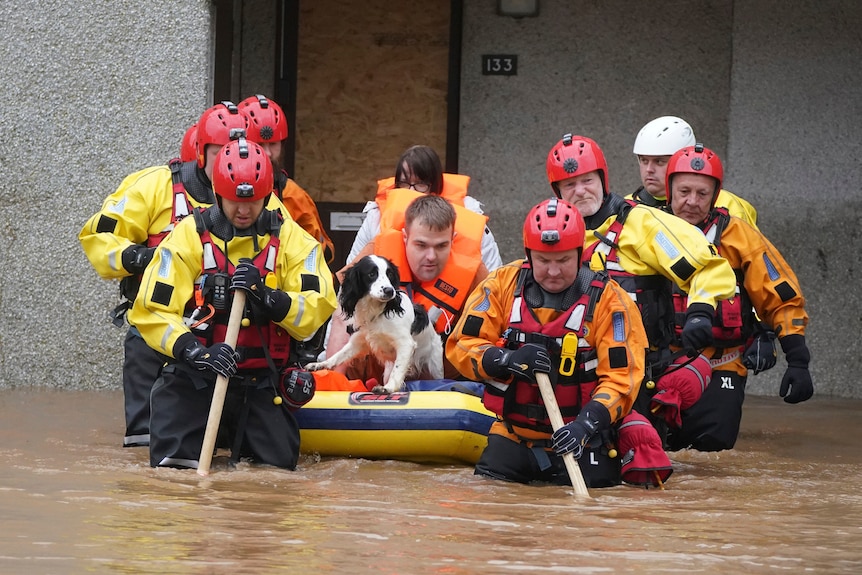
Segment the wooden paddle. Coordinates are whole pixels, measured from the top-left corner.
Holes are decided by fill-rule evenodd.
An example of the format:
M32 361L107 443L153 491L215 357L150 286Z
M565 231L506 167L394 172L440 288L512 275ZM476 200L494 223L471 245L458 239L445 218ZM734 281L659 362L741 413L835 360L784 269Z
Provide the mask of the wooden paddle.
M198 475L207 476L209 472L222 413L228 385L228 378L220 374L216 380L214 393L211 404L197 470ZM246 293L241 290L236 290L233 297L233 301L226 333L225 341L231 348L235 348L246 302Z
M547 374L539 372L536 377L545 407L550 419L552 426L555 431L564 426L563 419L554 392L552 385ZM590 497L578 464L571 452L562 455L564 462L571 482L574 490L572 494L576 497Z

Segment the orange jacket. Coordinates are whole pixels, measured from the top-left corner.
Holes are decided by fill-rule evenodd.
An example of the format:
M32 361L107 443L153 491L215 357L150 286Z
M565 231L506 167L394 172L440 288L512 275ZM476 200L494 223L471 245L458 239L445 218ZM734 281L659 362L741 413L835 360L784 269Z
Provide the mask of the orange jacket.
M797 276L775 246L756 228L739 218L731 216L729 222L722 232L720 238L713 239L708 237L718 248L720 255L726 259L734 271L742 275L742 283L760 319L777 333L779 338L794 334L804 335L809 319L805 307L805 299L802 293ZM703 353L714 360L712 368L736 372L744 377L748 370L742 365L741 354L744 350L743 346L738 348L719 350L708 348Z
M598 363L595 369L598 382L592 398L607 407L613 424L630 412L644 376L645 354L648 344L640 315L630 296L611 279L594 309L592 321L588 323L584 339L598 354ZM488 386L502 384L489 376L482 367L482 355L490 346L495 346L509 326L510 315L514 306L516 288L523 259L505 265L492 272L470 295L455 329L446 342L446 358L468 379L487 382ZM533 311L542 323L551 321L564 312L541 308ZM550 434L517 427L518 437L530 439L548 439ZM625 328L615 334L614 316L622 314ZM507 431L508 425L496 424L491 431L512 437ZM619 364L613 366L610 359L612 354ZM619 363L624 352L626 366Z
M327 234L318 212L315 202L304 189L291 179L287 178L284 188L279 190L280 198L286 209L297 224L323 245L326 263L332 263L334 256L334 244Z

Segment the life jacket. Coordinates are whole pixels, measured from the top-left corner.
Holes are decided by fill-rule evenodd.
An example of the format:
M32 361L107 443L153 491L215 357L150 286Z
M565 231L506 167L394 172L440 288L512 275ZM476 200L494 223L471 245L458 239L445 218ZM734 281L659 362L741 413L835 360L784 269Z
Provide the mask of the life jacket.
M481 258L461 253L454 240L448 261L439 276L433 280L425 282L419 282L414 279L407 260L402 230L390 230L379 233L374 242L374 253L392 261L399 268L400 287L405 290L413 302L421 305L428 312L429 320L434 324L436 333L446 336L454 329L481 262Z
M171 220L168 226L159 233L149 235L147 241L147 247L157 247L161 242L174 228L176 224L184 218L191 214L194 208L188 198L187 192L181 174L182 161L175 158L169 162L172 179L172 209Z
M541 324L524 298L524 284L531 275L530 265L525 262L519 275L508 326L499 343L510 349L516 349L528 343L536 343L547 349L552 362L552 369L549 377L554 387L561 414L566 422L575 419L583 406L589 401L598 383L596 368L598 364L597 351L586 341L587 323L592 321L594 310L608 281L608 276L603 272L594 272L584 266L579 271L576 284L579 295L571 306L552 321ZM516 426L543 432L551 432L552 428L538 385L526 380L516 379L504 391L493 385L486 385L483 402L488 409Z
M204 216L204 210L196 209L193 212L203 248L202 273L195 288L195 297L187 304L184 318L192 333L207 347L225 340L230 310L230 301L227 290L236 268L213 240L209 227L210 220ZM257 321L253 320L240 328L235 349L241 358L237 361L238 368L251 370L271 368L264 349L268 350L269 357L278 369L284 368L289 362L291 337L282 327L267 319ZM269 241L252 260L264 279L275 270L280 241L279 235L283 218L277 210L263 212L269 215L268 230L257 229L254 233L270 233Z
M627 218L631 210L638 203L632 200L625 200L624 204L618 208L616 218L604 236L594 231L598 240L584 250L582 261L588 266L595 252L601 253L607 274L618 283L631 297L640 311L650 347L654 349L665 349L674 339L674 309L672 301L674 282L661 275L637 275L627 272L620 263L617 240L622 232Z
M454 205L463 206L467 195L467 190L470 180L469 176L458 174L443 173L443 188L440 195ZM378 188L375 199L381 214L384 213L389 194L395 189L395 177L378 180Z
M756 321L751 300L744 287L744 274L742 270L734 269L736 280L735 296L725 300L719 300L713 318L713 327L714 347L721 349L744 345L755 330ZM721 235L731 220L726 208L714 208L706 222L700 226L706 237L721 254ZM685 322L687 307L687 294L674 284L673 289L673 300L675 315L675 345L681 345L680 335Z
M189 193L182 174L182 167L185 163L176 157L169 162L172 178L172 213L170 223L160 232L148 235L146 243L147 247L157 247L174 228L180 220L192 213L194 207L189 200ZM120 282L120 294L126 301L121 302L111 313L113 323L118 327L122 325L123 317L134 301L141 285L143 274L136 274L122 278ZM197 195L202 197L208 191L201 189L196 189ZM209 190L208 195L212 196L213 191Z
M411 201L425 194L405 189L396 189L389 193L386 210L381 214L381 231L374 240L374 253L390 260L398 267L401 285L415 303L422 304L439 334L448 335L454 327L481 264L481 242L487 217L471 211L461 206L453 205L456 213L455 232L449 258L440 275L433 280L425 282L415 282L407 260L403 236L404 213ZM398 216L400 212L400 227Z
M288 176L287 172L282 170L276 177L274 185L277 196L295 221L323 246L325 260L331 264L334 259L334 243L327 234L314 201L307 192Z

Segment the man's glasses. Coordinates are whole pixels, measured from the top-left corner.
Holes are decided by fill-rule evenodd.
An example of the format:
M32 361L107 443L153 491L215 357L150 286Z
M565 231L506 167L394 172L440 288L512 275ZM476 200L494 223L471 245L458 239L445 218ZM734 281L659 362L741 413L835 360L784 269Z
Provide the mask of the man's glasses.
M430 184L422 182L411 183L406 181L396 181L397 188L404 189L411 189L421 193L427 193L431 188Z

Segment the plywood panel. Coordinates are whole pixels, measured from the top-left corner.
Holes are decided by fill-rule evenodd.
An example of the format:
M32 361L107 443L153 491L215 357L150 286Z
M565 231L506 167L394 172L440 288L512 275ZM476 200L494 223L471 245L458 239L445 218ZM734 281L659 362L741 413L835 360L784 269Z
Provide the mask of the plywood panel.
M382 0L355 2L332 0L314 0L300 3L296 127L292 134L296 139L295 177L317 201L355 202L373 199L377 179L392 176L399 155L411 144L427 144L436 149L445 165L448 61L449 0L416 0L393 2Z

